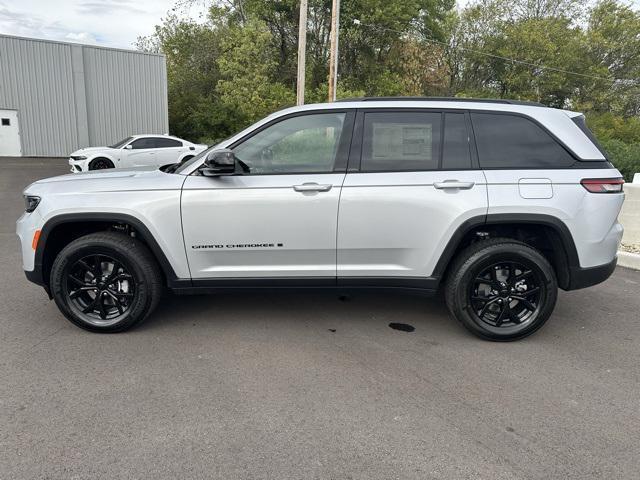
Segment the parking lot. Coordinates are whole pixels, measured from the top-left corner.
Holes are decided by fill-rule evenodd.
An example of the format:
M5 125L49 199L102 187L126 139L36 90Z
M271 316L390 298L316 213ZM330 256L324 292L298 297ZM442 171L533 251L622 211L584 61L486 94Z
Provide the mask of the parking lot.
M640 444L640 272L618 268L611 280L592 289L561 293L554 316L539 333L523 341L504 344L484 342L470 335L448 316L442 300L395 294L359 294L345 299L331 293L259 293L165 298L154 315L131 333L97 336L76 328L63 317L41 288L27 282L22 270L14 223L23 209L21 190L35 179L68 172L65 160L0 158L0 478L194 478L249 479L532 478L638 478ZM415 326L413 333L388 328L391 321Z

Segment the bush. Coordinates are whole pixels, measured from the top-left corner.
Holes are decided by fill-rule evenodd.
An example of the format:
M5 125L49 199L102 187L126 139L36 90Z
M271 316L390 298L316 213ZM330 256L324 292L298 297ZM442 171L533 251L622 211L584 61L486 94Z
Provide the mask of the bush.
M640 143L636 143L628 144L616 139L602 140L600 143L606 151L612 164L623 174L626 182L631 182L635 173L640 173Z

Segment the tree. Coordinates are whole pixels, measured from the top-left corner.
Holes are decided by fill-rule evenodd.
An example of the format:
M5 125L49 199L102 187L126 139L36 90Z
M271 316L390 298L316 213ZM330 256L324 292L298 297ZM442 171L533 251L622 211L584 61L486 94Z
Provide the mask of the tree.
M219 101L230 117L229 127L233 130L245 127L274 111L295 104L295 96L293 90L277 80L277 60L271 44L271 34L261 22L251 20L241 28L233 26L227 29L221 41L221 54L218 60L220 79L216 86L216 92L219 96Z

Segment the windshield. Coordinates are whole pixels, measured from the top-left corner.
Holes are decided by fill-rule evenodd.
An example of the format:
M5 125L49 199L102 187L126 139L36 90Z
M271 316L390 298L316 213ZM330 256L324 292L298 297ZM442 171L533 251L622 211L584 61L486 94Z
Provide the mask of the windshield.
M122 147L133 139L133 137L128 137L123 140L122 140L111 146L109 146L109 148L116 149L118 149Z

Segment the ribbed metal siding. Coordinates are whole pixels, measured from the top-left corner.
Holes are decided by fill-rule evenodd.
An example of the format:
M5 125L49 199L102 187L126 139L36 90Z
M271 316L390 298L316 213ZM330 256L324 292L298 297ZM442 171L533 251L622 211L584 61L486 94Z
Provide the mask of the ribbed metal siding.
M112 49L13 37L0 35L0 108L18 110L23 156L65 156L80 147L109 144L134 133L167 133L168 127L166 69L164 56Z
M71 146L78 144L74 105L73 84L69 45L8 37L0 37L0 108L5 108L18 110L18 121L20 126L23 155L45 156L50 155L67 155Z
M163 56L151 55L86 47L83 52L86 83L87 108L89 131L89 140L92 145L100 145L109 144L132 134L155 133L168 133L166 68Z

